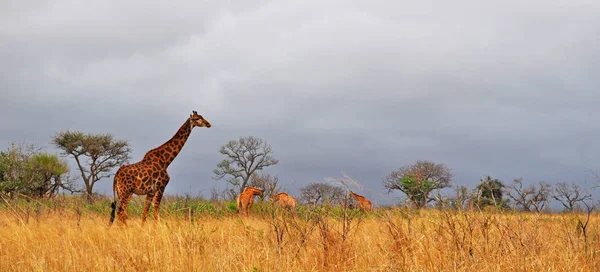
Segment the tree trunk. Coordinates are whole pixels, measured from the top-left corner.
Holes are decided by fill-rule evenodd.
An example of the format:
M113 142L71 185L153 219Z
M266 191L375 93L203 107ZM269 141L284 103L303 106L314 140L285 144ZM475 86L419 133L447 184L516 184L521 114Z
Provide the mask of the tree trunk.
M242 183L240 187L240 195L244 191L247 185L251 175L246 175L248 176L244 177Z
M90 186L86 186L86 191L87 199L89 204L93 204L94 202L92 190L92 187Z

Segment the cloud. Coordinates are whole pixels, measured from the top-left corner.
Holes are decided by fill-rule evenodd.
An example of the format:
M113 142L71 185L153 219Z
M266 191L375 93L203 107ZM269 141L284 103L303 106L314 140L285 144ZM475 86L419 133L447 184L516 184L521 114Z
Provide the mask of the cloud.
M217 148L229 140L253 134L270 142L281 164L270 168L295 190L311 181L338 176L343 169L364 183L368 195L386 201L380 179L400 166L424 158L447 164L456 174L455 183L474 185L481 176L492 174L506 181L522 176L532 182L542 179L553 181L590 179L586 171L598 165L596 142L600 133L596 100L600 68L598 4L592 1L556 1L507 1L414 2L402 1L285 1L173 2L59 1L43 4L33 1L4 4L0 16L0 59L0 114L10 117L0 119L0 147L25 139L47 143L52 135L63 128L97 132L110 132L131 142L137 160L148 150L167 140L192 110L197 110L215 125L209 130L196 131L170 169L173 180L167 189L169 193L195 192L220 184L210 179L212 170L220 159ZM100 187L108 193L109 181Z

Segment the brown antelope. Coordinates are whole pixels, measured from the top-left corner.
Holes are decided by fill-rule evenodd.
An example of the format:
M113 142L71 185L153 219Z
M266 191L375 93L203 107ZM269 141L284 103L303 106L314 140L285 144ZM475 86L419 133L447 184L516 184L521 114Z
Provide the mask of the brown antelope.
M350 196L358 201L358 206L362 211L367 212L372 210L372 205L371 201L360 195L353 193L355 192L350 191Z
M295 217L296 215L296 211L297 201L295 198L284 192L281 192L272 197L272 200L278 203L281 208L289 210Z
M247 187L246 187L244 191L239 195L237 201L237 205L239 213L244 214L242 215L248 216L248 212L251 207L253 204L254 200L254 196L258 195L262 197L263 195L263 190L255 187L249 187L251 186Z

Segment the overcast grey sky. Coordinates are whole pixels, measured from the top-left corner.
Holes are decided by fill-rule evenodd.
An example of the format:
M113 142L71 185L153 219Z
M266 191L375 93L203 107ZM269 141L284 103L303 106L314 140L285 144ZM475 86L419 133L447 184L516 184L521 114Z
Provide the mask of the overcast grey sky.
M228 141L252 134L270 143L280 163L269 169L293 195L306 184L347 173L364 186L363 193L377 204L393 202L400 194L386 195L380 179L399 167L423 158L448 165L455 174L453 184L474 186L482 176L491 175L507 182L522 176L526 182L548 181L593 182L589 171L600 171L600 107L600 1L561 1L239 1L21 1L0 1L0 149L6 149L12 140L42 143L55 152L49 141L56 131L68 129L113 134L132 143L134 161L140 160L144 153L168 140L195 109L214 125L209 129L195 129L182 152L169 168L172 179L166 190L170 194L207 192L214 186L223 184L212 179L212 171L221 159L217 149ZM112 180L100 181L98 191L109 194Z

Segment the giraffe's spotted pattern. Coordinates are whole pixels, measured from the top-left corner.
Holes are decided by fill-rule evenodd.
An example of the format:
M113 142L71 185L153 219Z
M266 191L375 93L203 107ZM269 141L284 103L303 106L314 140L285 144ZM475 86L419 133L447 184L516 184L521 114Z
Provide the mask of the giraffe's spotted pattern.
M117 171L114 178L113 190L116 192L116 196L118 200L118 208L114 202L110 223L114 221L115 208L117 208L116 213L120 222L126 225L126 213L128 204L133 194L140 195L146 195L146 199L144 209L142 215L142 222L146 220L151 202L154 205L153 218L157 220L160 203L165 189L170 179L167 169L170 164L180 152L194 127L205 127L210 128L211 124L195 111L191 115L172 138L162 145L147 152L143 159L136 163L121 166Z

